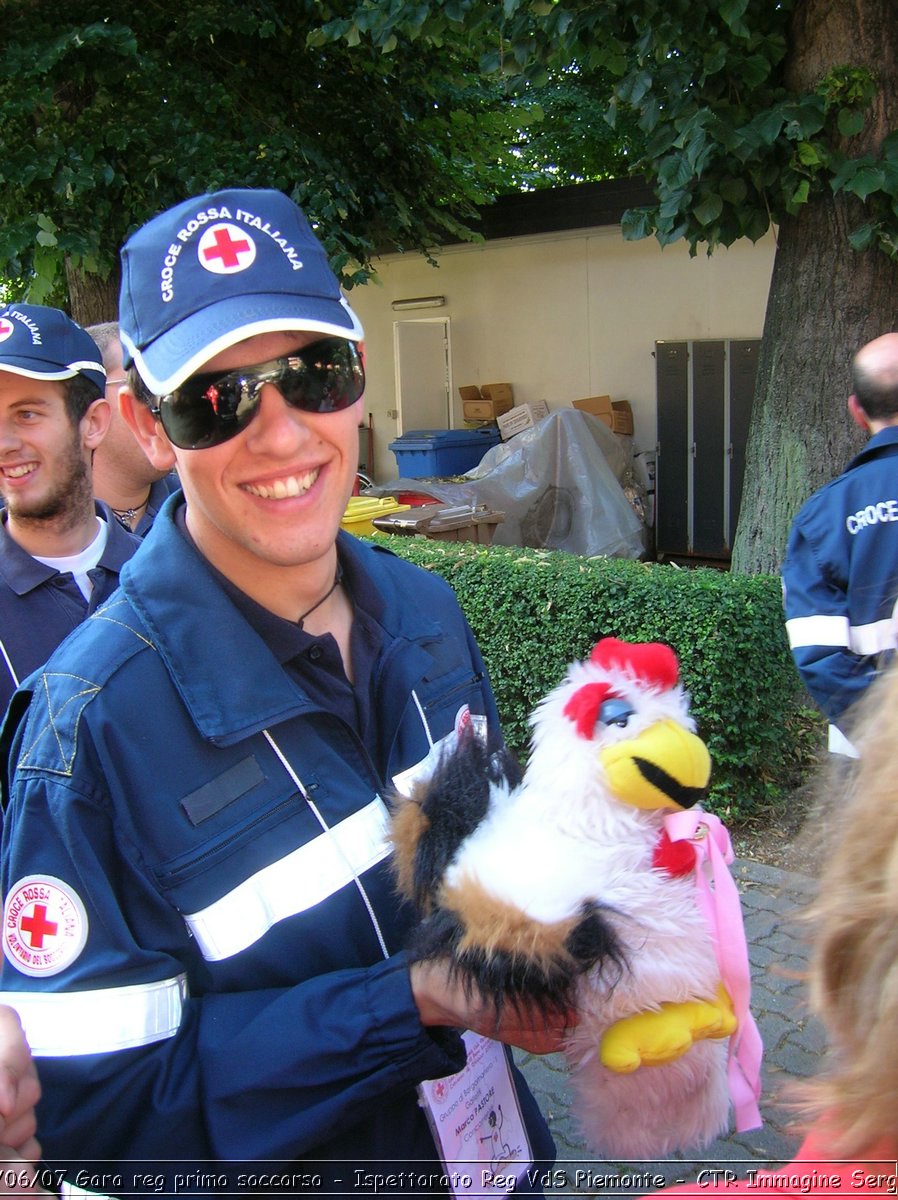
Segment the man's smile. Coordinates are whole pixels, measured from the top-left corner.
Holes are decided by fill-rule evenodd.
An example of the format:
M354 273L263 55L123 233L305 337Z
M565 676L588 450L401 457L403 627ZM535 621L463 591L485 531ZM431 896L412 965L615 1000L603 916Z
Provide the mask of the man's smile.
M267 484L248 484L242 485L245 490L256 496L266 499L282 499L301 495L308 491L317 480L319 473L319 468L296 475L289 475Z

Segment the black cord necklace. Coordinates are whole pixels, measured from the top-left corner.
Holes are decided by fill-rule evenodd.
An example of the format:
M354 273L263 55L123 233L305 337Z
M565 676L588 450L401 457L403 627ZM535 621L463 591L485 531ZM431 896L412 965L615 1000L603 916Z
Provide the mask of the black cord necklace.
M121 510L115 508L110 505L110 509L120 523L127 531L132 532L134 519L139 511L145 508L149 501L152 488L151 486L148 490L145 500L137 506Z
M338 562L333 583L321 598L309 609L300 616L295 622L300 630L304 629L304 622L308 616L320 607L333 593L341 583L343 575L342 567Z

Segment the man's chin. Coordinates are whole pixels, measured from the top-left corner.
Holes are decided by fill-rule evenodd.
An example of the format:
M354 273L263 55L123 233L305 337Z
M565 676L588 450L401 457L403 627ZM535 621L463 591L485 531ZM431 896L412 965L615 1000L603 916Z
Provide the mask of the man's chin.
M68 506L64 499L57 497L51 499L43 498L37 498L30 500L14 496L5 498L5 503L8 514L22 525L30 523L41 524L57 520L66 514Z

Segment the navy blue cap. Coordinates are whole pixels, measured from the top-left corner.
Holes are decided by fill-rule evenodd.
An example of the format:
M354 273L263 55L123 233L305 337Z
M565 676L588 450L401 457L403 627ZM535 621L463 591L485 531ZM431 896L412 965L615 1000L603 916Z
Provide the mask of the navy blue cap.
M294 330L318 332L358 341L363 337L363 328L343 296L325 252L298 205L276 189L228 189L192 198L154 217L129 238L122 249L122 282L119 319L125 367L133 363L148 389L158 396L171 392L212 357L237 342L260 333Z
M99 348L89 334L61 310L43 305L14 303L0 310L0 371L7 371L30 378L62 381L81 374L95 384L101 394L106 388L106 373Z

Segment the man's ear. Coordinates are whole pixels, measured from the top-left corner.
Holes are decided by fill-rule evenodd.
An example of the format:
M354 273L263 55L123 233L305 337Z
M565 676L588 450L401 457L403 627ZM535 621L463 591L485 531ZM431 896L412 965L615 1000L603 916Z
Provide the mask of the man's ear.
M871 425L870 420L855 394L851 394L847 402L848 410L853 420L858 426L866 431L870 431Z
M109 402L102 396L92 402L87 409L79 424L83 445L88 451L93 452L106 436L112 419L112 411Z
M175 465L176 460L172 445L150 410L128 387L124 385L119 392L119 404L121 413L150 462L159 470L170 471Z

